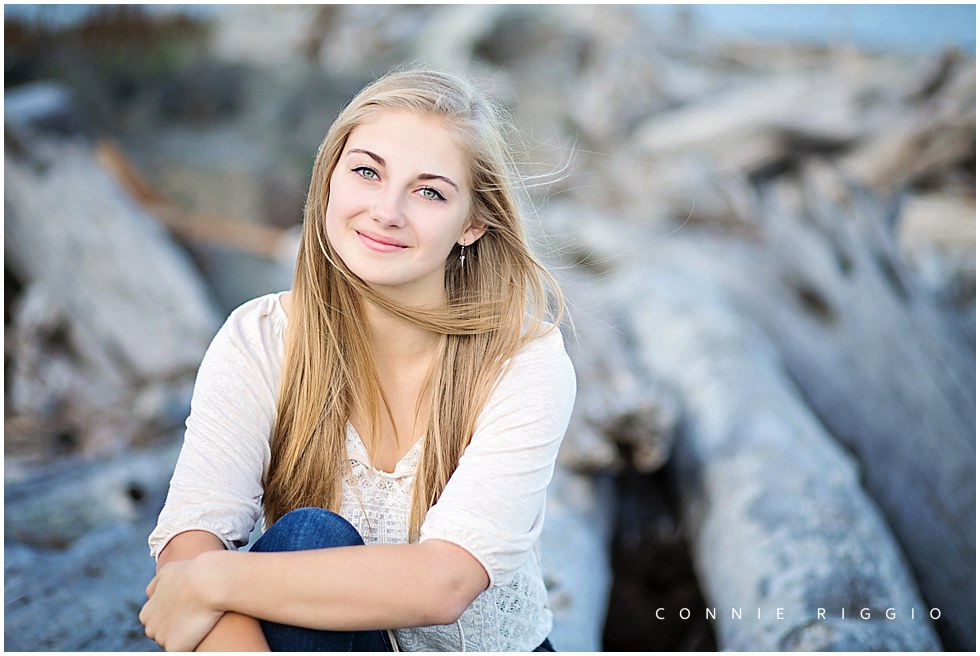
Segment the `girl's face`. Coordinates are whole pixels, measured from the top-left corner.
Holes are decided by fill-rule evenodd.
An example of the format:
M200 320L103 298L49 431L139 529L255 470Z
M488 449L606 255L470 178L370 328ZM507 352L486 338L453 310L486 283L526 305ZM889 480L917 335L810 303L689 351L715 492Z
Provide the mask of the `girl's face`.
M454 142L450 130L438 120L405 111L385 111L354 129L350 135L329 182L329 198L326 213L326 233L332 246L352 272L387 297L405 305L435 305L444 299L444 270L447 257L456 244L471 244L487 230L471 219L471 190L467 163L464 153Z

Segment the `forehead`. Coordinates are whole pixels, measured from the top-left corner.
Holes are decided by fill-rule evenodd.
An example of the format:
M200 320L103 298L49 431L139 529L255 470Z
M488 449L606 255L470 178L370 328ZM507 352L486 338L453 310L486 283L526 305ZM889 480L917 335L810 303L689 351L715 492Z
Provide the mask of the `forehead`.
M427 173L447 176L460 183L467 183L469 167L466 154L457 142L456 130L447 121L406 111L383 111L357 126L348 137L345 152L355 148L368 150L383 158L387 167L402 170L410 174Z

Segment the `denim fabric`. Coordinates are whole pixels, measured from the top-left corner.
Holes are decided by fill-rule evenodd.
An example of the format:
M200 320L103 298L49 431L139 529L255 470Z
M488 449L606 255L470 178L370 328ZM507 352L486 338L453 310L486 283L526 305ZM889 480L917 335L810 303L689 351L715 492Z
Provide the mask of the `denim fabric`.
M535 652L554 652L556 651L548 638L546 638L538 647L533 650Z
M365 544L356 529L342 517L330 511L319 508L302 508L290 512L283 516L256 541L250 550L257 552L278 552L317 549ZM287 625L261 620L260 624L272 651L392 651L385 631L340 631L318 630Z

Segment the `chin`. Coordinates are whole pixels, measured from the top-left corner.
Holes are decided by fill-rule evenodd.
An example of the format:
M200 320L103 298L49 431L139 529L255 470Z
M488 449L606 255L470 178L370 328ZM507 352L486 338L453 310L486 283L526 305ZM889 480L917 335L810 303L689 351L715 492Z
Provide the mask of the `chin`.
M345 260L350 271L365 283L373 287L394 289L406 284L407 281L402 277L392 275L391 267L381 267L376 264L359 262L349 262Z

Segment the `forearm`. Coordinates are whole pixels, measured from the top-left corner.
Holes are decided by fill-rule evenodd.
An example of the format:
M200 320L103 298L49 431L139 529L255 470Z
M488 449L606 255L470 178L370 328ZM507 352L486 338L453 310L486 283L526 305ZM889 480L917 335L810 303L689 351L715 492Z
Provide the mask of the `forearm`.
M171 539L160 553L157 559L156 568L157 572L166 564L181 560L188 560L208 551L224 551L224 546L220 539L211 533L198 530L192 530L178 534Z
M201 652L242 652L271 651L258 620L248 616L232 612L226 612L194 651Z
M280 553L223 553L211 561L215 566L214 602L220 609L291 625L330 630L364 630L445 624L454 621L488 584L486 572L472 556L456 545L435 540L419 544L375 545Z
M201 643L197 646L196 651L270 651L258 621L251 617L232 612L226 612ZM213 534L203 531L188 531L175 536L160 553L157 562L157 570L169 563L181 560L188 560L210 551L225 551L224 544Z

